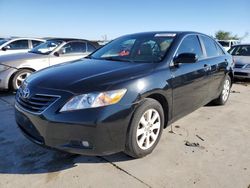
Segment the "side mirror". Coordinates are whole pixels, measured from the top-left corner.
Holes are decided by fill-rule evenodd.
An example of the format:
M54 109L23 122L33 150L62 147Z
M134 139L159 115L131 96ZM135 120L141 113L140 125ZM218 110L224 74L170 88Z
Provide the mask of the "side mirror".
M59 52L54 52L54 55L58 57L60 56Z
M63 54L65 54L65 49L59 49L58 51L53 54L58 57Z
M195 63L198 59L197 55L193 53L184 53L180 54L176 57L175 57L173 61L175 63L173 64L186 63Z
M1 49L4 51L6 51L10 49L11 48L8 44L7 46L5 46Z

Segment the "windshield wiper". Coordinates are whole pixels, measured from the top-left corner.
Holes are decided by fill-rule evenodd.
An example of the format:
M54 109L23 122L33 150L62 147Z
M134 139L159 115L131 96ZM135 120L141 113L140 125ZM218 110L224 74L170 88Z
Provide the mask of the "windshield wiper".
M92 59L92 57L88 55L89 56L83 57L87 59Z
M126 59L122 59L111 57L107 57L103 58L99 58L102 60L114 61L125 62L133 62L133 61Z

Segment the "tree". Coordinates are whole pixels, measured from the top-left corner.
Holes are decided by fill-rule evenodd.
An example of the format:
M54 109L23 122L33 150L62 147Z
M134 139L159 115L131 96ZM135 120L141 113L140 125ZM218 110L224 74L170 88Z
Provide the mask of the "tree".
M232 33L230 32L220 30L215 33L215 38L219 40L238 40L242 37L238 37L238 35L232 35Z

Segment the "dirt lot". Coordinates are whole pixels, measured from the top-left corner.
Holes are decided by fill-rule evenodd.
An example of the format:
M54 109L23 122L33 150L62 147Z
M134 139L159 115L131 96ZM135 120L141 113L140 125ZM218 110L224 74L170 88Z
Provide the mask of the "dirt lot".
M0 188L11 187L73 187L169 187L209 187L246 188L250 187L250 85L246 83L233 85L231 96L226 106L206 106L189 115L173 124L173 131L171 134L169 126L164 132L161 140L158 146L152 154L142 159L134 160L121 153L115 155L104 157L97 157L75 156L44 149L32 143L22 136L15 123L13 107L14 99L13 93L0 93ZM198 147L185 146L186 141L193 143L199 143Z

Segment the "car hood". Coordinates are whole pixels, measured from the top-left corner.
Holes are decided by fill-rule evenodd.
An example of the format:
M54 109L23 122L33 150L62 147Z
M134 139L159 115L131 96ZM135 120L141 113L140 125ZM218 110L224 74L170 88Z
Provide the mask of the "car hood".
M79 93L95 91L106 89L112 85L116 83L136 78L146 74L153 70L157 63L138 63L122 62L101 60L83 59L84 60L75 61L54 66L44 69L35 73L28 77L27 81L31 87L37 87L49 89L60 90L64 90L69 91L73 93Z
M233 56L233 58L236 64L250 64L250 56Z
M12 64L12 62L19 62L27 60L35 59L39 59L44 57L44 55L37 54L31 53L19 53L15 54L11 54L0 56L0 63L3 64L11 66Z

